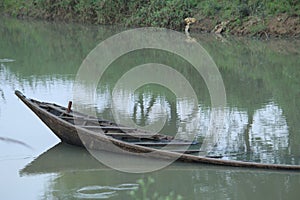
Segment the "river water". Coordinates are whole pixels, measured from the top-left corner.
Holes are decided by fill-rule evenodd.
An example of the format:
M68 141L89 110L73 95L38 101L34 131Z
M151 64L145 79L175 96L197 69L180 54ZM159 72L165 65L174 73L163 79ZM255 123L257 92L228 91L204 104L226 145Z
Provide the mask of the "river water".
M119 27L56 23L48 23L36 21L23 21L1 17L0 24L0 154L0 199L143 199L147 197L151 199L175 199L180 196L185 199L299 199L300 173L220 167L179 163L175 162L166 168L148 173L125 173L110 168L99 162L84 149L60 143L59 139L29 110L14 95L14 90L20 90L29 97L64 105L73 98L73 87L77 72L84 59L97 44L124 29ZM210 35L192 34L191 36L201 44L214 60L222 76L226 92L226 107L224 111L224 124L221 128L222 135L219 136L207 154L219 156L223 159L250 161L256 162L300 165L300 96L300 73L299 66L300 40L274 39L267 42L253 39L225 38ZM114 61L102 77L95 91L92 102L81 102L87 110L96 110L97 115L114 120L112 107L116 106L121 114L127 114L136 125L144 126L160 120L162 109L165 116L165 123L160 132L185 137L183 130L191 130L191 117L199 126L193 128L195 139L201 142L210 126L211 104L210 95L203 80L185 60L177 58L164 51L147 49L142 51L135 51ZM139 65L154 61L171 67L187 78L198 99L196 107L188 98L179 98L166 88L155 84L147 84L128 96L126 87L116 93L118 98L112 103L113 88L122 75ZM88 91L93 89L88 83L82 86ZM173 79L166 74L164 79Z

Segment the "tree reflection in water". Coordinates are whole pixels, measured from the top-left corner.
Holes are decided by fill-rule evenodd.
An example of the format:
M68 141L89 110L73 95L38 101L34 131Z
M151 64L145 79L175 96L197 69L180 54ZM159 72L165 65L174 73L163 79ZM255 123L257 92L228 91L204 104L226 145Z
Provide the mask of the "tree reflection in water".
M42 174L49 177L48 181L45 185L45 190L43 195L44 199L73 199L86 197L90 199L95 199L106 196L112 199L132 199L131 191L136 191L134 196L142 198L141 184L141 180L153 179L155 184L150 185L148 193L151 197L155 192L163 196L167 196L172 191L186 199L224 199L224 197L230 199L248 199L248 197L259 199L278 199L278 197L289 199L295 199L298 195L298 187L300 183L300 173L288 171L289 172L267 170L245 169L228 167L187 164L185 163L175 163L161 170L149 173L141 174L133 174L121 172L109 168L103 165L94 158L84 149L61 143L55 146L39 156L20 171L20 176L33 176L37 177ZM276 192L265 192L268 191L274 191L276 188Z

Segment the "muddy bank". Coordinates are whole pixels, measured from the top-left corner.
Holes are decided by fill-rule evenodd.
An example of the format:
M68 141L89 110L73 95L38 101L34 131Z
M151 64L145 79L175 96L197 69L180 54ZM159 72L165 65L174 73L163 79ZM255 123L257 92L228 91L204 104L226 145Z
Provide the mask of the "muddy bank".
M243 20L242 22L236 19L228 20L224 21L220 21L214 18L206 18L198 20L197 22L190 27L191 32L210 32L219 34L224 35L247 36L263 38L282 37L300 38L300 17L296 15L290 16L286 14L279 14L278 16L269 17L264 19L253 16Z

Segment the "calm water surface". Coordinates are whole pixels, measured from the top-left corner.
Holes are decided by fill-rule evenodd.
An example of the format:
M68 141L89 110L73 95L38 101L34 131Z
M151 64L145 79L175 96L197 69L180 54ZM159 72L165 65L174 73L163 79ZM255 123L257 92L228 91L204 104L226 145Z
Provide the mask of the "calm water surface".
M1 177L0 188L0 199L142 199L142 182L149 183L150 178L155 181L148 186L148 197L152 198L155 192L158 196L165 197L173 190L175 196L180 195L185 199L299 199L300 173L290 172L278 172L175 163L164 169L146 174L132 174L120 172L109 168L98 162L86 151L80 148L62 144L40 120L14 96L14 90L20 90L30 97L64 105L73 98L72 93L76 73L83 60L98 43L122 30L116 27L71 25L24 21L0 18L0 173ZM221 156L225 159L300 165L300 125L298 121L300 117L300 73L299 66L300 40L284 40L260 41L249 39L222 39L208 35L191 35L204 46L216 63L222 75L226 90L227 104L225 111L225 123L222 132L209 154ZM94 104L84 103L86 109L96 108L98 114L106 118L113 119L111 108L111 94L114 86L123 74L135 66L153 61L171 66L188 79L198 98L198 103L196 112L188 99L178 99L169 89L153 84L147 85L137 90L124 105L123 100L126 88L118 93L120 99L116 103L120 113L128 114L138 126L148 125L161 118L160 107L163 105L166 122L161 132L186 136L179 128L179 124L189 130L192 125L189 120L191 115L200 125L196 130L196 139L201 141L204 137L209 125L211 111L209 94L203 80L185 60L172 56L166 52L149 50L133 52L119 58L108 69L98 85ZM88 90L92 88L87 84L84 89Z

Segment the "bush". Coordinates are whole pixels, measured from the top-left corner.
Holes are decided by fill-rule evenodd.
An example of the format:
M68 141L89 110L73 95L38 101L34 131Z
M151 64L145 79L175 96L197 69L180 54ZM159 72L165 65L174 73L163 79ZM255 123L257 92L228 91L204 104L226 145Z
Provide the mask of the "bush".
M174 29L178 28L182 28L183 24L183 18L189 17L193 15L192 11L196 4L194 1L188 0L167 0L163 1L159 0L151 0L146 3L135 8L137 9L131 12L134 13L126 22L127 25L140 26L149 26L162 27L166 27Z
M237 19L242 20L250 16L256 16L263 17L266 15L275 15L280 13L284 13L300 15L300 5L299 0L270 0L266 1L256 0L170 0L26 0L2 0L0 6L7 13L14 15L27 15L41 18L52 19L58 19L72 20L92 23L109 24L125 24L129 26L151 26L164 27L174 29L182 29L184 18L196 16L201 17L213 17L220 21L224 21L230 19Z

